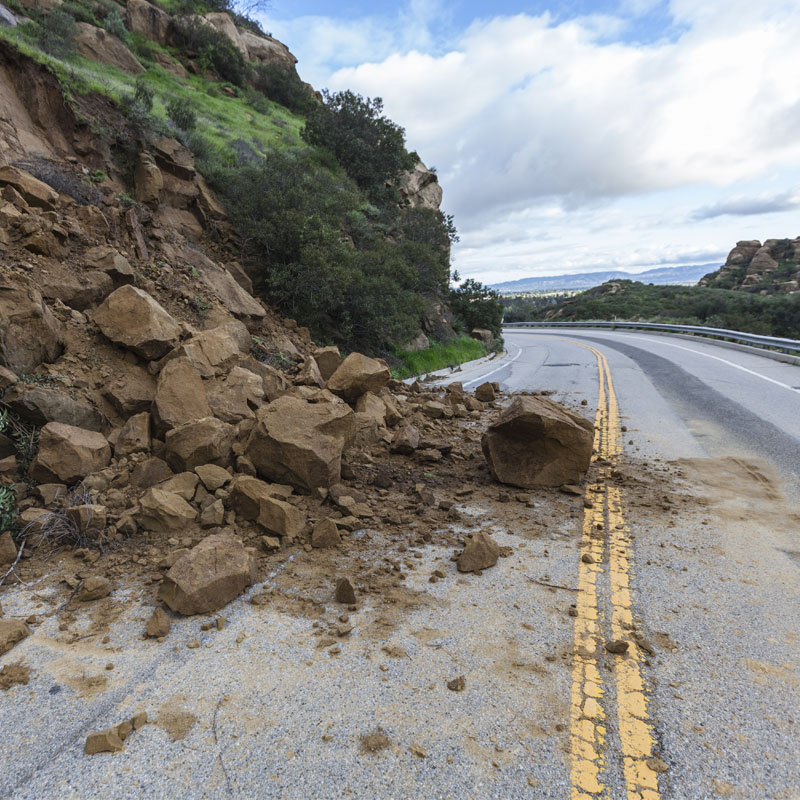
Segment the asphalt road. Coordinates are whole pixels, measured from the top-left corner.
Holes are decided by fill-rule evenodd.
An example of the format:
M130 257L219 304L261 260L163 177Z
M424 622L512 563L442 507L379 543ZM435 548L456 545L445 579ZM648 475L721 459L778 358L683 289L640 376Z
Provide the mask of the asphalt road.
M406 584L420 604L390 606L365 595L348 636L321 647L319 622L332 628L342 610L331 599L330 577L348 569L348 553L370 542L392 554L397 543L381 530L355 532L345 549L324 554L290 550L269 579L226 607L224 630L204 630L205 617L175 618L165 642L141 640L143 625L153 606L151 586L119 586L109 598L76 610L67 632L54 609L70 595L56 574L3 591L5 615L41 617L32 635L0 659L0 667L21 660L31 668L31 682L0 693L0 796L24 800L47 798L303 798L613 800L800 800L800 511L796 505L800 416L800 369L702 343L649 335L561 331L507 334L509 355L456 373L468 389L489 378L515 390L545 391L597 423L599 457L583 498L537 489L534 504L508 498L505 486L475 502L458 502L463 519L486 529L510 553L481 575L458 575L447 546L409 547L406 557L419 559ZM85 736L143 710L153 723L132 734L121 754L83 755ZM361 737L381 727L390 743L377 753L364 753ZM324 611L318 620L292 605L293 591L314 598ZM251 606L247 598L273 585L289 593L284 600ZM446 681L464 674L465 691L449 691ZM622 655L604 649L619 638L630 645ZM427 578L435 568L447 576L435 584Z

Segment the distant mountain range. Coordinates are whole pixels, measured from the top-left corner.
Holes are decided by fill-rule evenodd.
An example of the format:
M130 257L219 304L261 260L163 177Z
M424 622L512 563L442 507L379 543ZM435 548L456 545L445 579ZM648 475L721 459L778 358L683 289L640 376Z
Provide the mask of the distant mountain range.
M495 284L490 287L504 294L513 294L529 292L573 291L586 289L598 286L610 280L625 279L660 285L695 285L703 276L719 268L719 263L707 263L705 264L655 268L639 273L629 273L621 271L607 271L527 278Z

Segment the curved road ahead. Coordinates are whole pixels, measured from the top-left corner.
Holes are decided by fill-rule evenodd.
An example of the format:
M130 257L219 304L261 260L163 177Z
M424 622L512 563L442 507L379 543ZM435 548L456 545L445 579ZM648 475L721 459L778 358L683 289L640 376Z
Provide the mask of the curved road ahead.
M580 545L598 564L580 567L575 642L578 655L586 641L589 649L573 676L571 735L571 798L585 800L602 797L648 800L726 797L800 799L800 534L800 368L698 339L633 332L558 329L504 330L508 355L501 363L468 369L458 376L469 390L486 379L498 381L505 390L549 391L555 399L590 417L601 407L595 422L620 432L619 458L607 470L586 490L596 509L587 513ZM602 673L609 663L592 648L626 633L633 626L659 644L615 663L613 678ZM650 493L639 491L649 480ZM646 759L656 753L661 762Z

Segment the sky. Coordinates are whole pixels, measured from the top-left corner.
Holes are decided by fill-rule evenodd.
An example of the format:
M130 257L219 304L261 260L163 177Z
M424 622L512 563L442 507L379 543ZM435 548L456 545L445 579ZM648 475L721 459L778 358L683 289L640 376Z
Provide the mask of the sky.
M493 2L426 0L344 0L335 4L312 0L273 0L267 12L257 15L265 28L296 54L300 76L318 89L348 90L383 99L385 113L406 130L407 147L436 169L444 191L443 210L454 215L461 240L453 250L453 266L460 274L489 284L523 277L616 269L636 272L656 266L722 262L737 240L800 237L800 2L793 0L497 0Z

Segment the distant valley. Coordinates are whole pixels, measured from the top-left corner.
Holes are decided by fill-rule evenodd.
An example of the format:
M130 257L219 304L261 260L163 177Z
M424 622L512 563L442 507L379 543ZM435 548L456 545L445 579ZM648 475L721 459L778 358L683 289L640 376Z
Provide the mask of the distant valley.
M598 286L610 280L625 279L660 285L694 285L708 273L718 269L720 265L712 262L706 264L656 268L634 274L621 271L607 271L526 278L495 284L490 287L505 295L536 292L549 292L582 290Z

